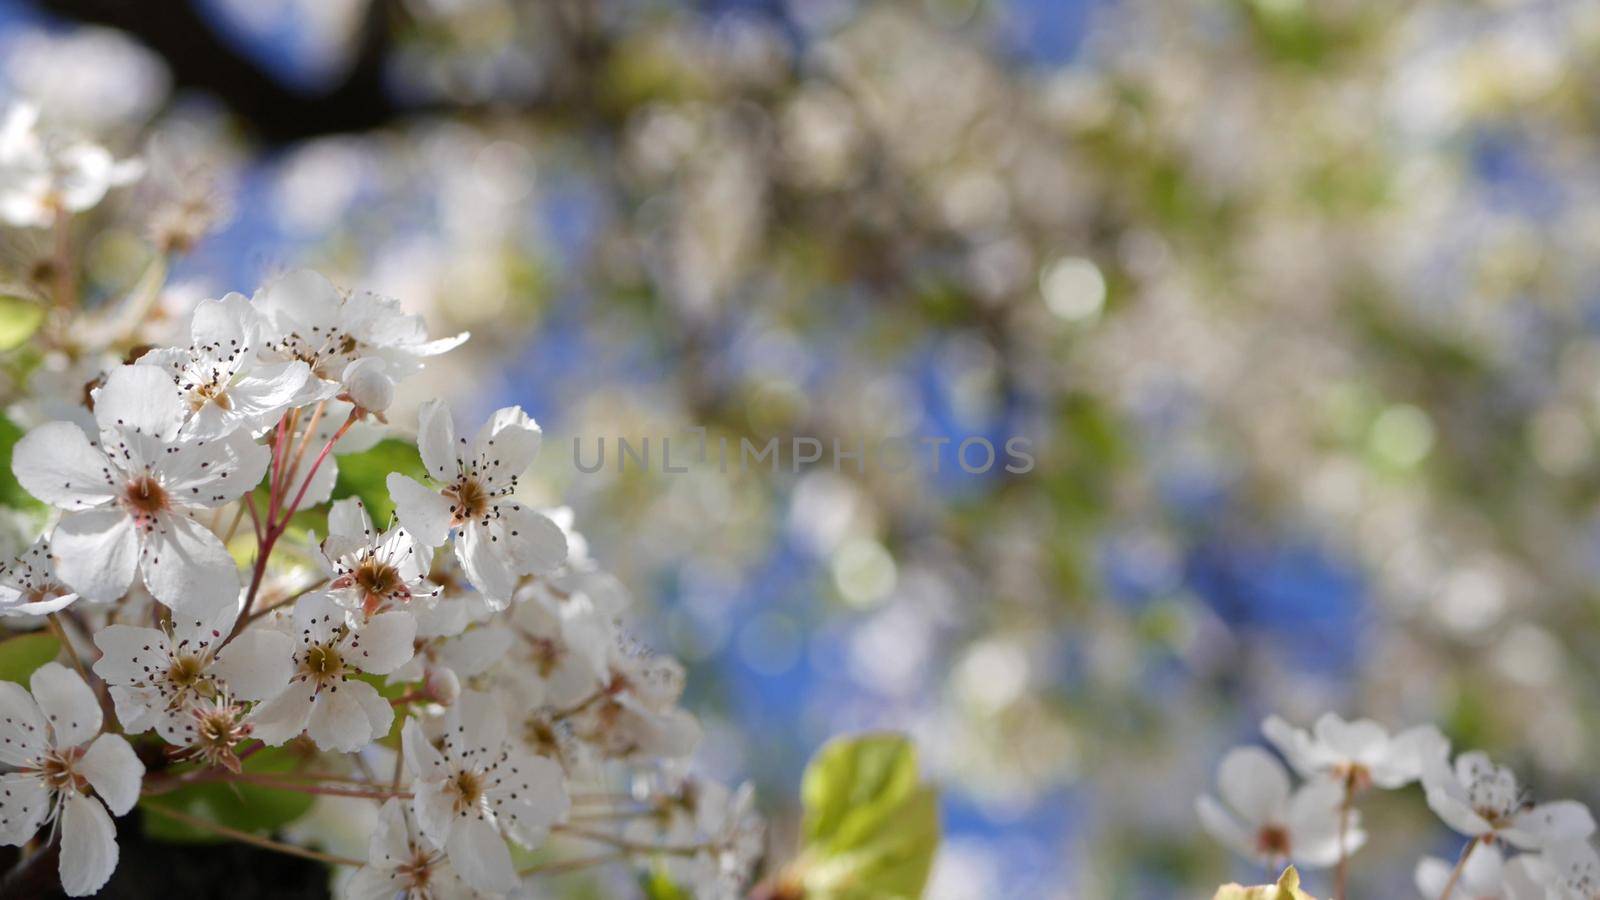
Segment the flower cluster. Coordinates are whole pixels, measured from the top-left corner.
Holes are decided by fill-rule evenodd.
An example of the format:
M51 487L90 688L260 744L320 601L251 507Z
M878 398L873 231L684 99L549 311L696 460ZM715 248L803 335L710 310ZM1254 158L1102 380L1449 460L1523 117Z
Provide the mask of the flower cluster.
M396 385L468 336L430 340L421 321L388 297L344 291L313 271L277 277L252 298L237 294L199 302L188 315L187 345L119 352L114 330L84 328L75 335L112 334L101 346L74 345L72 355L96 368L76 393L35 398L63 415L36 425L15 444L11 467L20 486L51 509L36 540L0 570L0 617L55 634L61 658L33 671L30 689L0 681L0 844L59 841L61 885L73 897L97 892L112 875L119 855L112 818L135 808L205 827L206 821L161 802L161 795L194 783L262 780L248 759L266 748L292 745L304 764L271 787L370 800L377 825L367 860L323 857L356 870L342 882L349 897L502 895L518 889L551 838L599 844L646 862L669 856L697 896L726 896L748 880L763 846L748 790L730 791L686 774L700 726L680 705L682 666L643 650L618 622L626 598L585 554L566 510L542 510L516 498L520 478L540 449L540 426L517 406L498 410L471 436L458 436L451 411L440 401L421 406L416 446L426 482L395 472L376 496L336 495L335 452L383 434ZM99 201L128 171L100 148L36 138L34 112L18 110L0 133L0 214L10 224L55 226ZM63 335L80 319L70 281L62 281ZM392 502L396 521L375 523L367 505ZM689 817L662 817L661 809L691 809Z
M1309 732L1274 716L1263 722L1262 732L1304 782L1294 789L1288 769L1271 752L1256 746L1237 747L1224 756L1216 778L1221 801L1205 794L1196 801L1199 818L1211 835L1245 857L1272 868L1292 862L1307 868L1335 867L1334 896L1344 900L1350 856L1367 841L1355 803L1369 789L1393 790L1420 781L1429 807L1445 825L1469 839L1455 862L1425 856L1415 868L1416 889L1428 900L1458 900L1463 897L1517 900L1580 900L1600 895L1600 859L1588 841L1596 826L1589 809L1574 800L1534 803L1509 768L1495 765L1482 751L1464 752L1451 759L1449 741L1432 725L1422 725L1394 735L1372 720L1346 721L1331 712L1321 717Z

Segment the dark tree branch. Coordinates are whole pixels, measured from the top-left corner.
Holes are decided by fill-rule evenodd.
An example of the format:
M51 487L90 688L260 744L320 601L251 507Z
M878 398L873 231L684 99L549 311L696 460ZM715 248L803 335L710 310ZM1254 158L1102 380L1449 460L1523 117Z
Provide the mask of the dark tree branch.
M233 110L264 143L279 144L330 133L365 130L383 125L406 113L386 88L385 71L392 42L393 17L390 0L371 0L353 60L343 80L325 92L303 92L283 84L251 58L219 36L190 0L33 0L38 9L58 17L117 28L140 41L165 60L177 86L209 92Z

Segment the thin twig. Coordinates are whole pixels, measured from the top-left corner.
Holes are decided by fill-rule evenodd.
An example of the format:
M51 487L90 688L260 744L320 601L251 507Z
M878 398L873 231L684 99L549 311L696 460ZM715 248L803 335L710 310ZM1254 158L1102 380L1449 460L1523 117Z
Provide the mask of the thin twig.
M1465 866L1473 851L1480 842L1480 838L1473 838L1463 849L1440 895L1439 900L1450 900L1456 886L1464 871Z
M628 856L625 852L613 852L594 856L552 861L534 865L518 871L518 876L543 875L555 875L627 860Z
M191 826L206 829L234 839L270 850L334 865L357 867L365 865L364 861L320 852L284 843L184 813L178 810L156 804L144 803L143 808Z
M621 837L570 825L554 825L551 830L574 838L606 844L627 852L648 855L667 855L692 856L711 847L708 843L683 846L665 846L627 840Z
M62 624L57 613L53 612L47 615L47 624L69 657L75 668L86 684L93 684L88 671L68 636L65 628Z

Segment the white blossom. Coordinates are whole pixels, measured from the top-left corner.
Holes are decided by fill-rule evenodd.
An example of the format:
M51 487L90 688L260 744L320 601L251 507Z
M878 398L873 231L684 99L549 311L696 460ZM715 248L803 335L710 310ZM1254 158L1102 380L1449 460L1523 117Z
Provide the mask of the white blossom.
M1311 732L1295 728L1276 716L1269 717L1262 725L1263 733L1283 754L1292 768L1305 778L1324 776L1343 782L1351 789L1360 790L1370 785L1385 789L1399 788L1420 778L1425 761L1448 751L1448 741L1433 725L1422 725L1392 736L1378 723L1368 719L1346 721L1331 712L1318 719Z
M527 753L507 739L507 714L493 695L467 691L447 713L438 747L428 740L416 719L406 720L402 733L404 761L412 774L412 809L423 834L437 847L443 847L456 871L474 888L483 891L508 891L515 885L516 875L505 838L532 850L542 844L551 826L565 819L570 805L562 769L550 760Z
M411 659L416 620L406 612L382 612L352 628L343 609L325 594L310 594L296 602L292 619L297 643L290 686L253 710L248 719L256 737L270 745L281 744L305 732L321 749L352 752L389 732L393 722L394 710L372 685L358 677L359 673L387 675Z
M217 439L239 430L254 434L276 423L287 409L332 396L329 390L306 392L313 375L308 365L298 360L263 363L258 358L264 324L249 300L236 292L217 300L204 300L195 307L191 322L191 343L187 349L167 348L151 350L138 360L139 364L159 366L170 373L191 413L184 432L193 438Z
M41 536L29 549L0 568L0 617L34 615L46 615L64 609L78 599L78 594L64 584L57 576L48 538Z
M1595 822L1584 804L1569 800L1531 804L1509 768L1494 765L1485 753L1473 751L1459 755L1452 766L1445 754L1428 761L1422 778L1428 805L1448 826L1462 834L1476 838L1496 838L1522 849L1537 850L1554 843L1585 839L1595 831Z
M419 544L402 526L394 526L381 533L377 532L363 503L357 498L346 498L334 503L328 516L329 534L319 545L319 555L330 580L325 593L341 606L368 618L382 610L426 608L432 605L440 589L426 579L431 564L432 548Z
M421 317L404 314L397 300L366 292L346 294L314 270L298 270L278 279L259 291L255 302L271 324L272 336L265 346L278 358L299 360L307 363L318 378L337 384L354 361L367 357L383 359L388 378L403 379L421 370L425 359L449 351L467 340L467 333L430 341Z
M135 365L116 368L96 395L95 414L101 434L97 445L77 426L65 421L38 426L16 444L12 466L22 486L38 499L67 511L53 532L51 542L60 578L89 600L112 601L126 593L137 568L154 597L169 605L193 596L232 596L240 584L236 565L218 538L189 514L231 502L260 482L270 460L270 451L241 434L210 442L181 435L186 409L165 373L155 367Z
M435 491L400 473L390 473L387 483L401 522L422 542L433 547L443 543L454 533L456 554L468 578L490 602L502 608L511 600L520 576L553 571L566 559L566 540L560 528L546 516L509 498L520 476L537 454L540 444L540 428L518 407L502 408L482 427L470 445L465 438L457 439L448 408L440 401L428 401L419 410L418 446L429 475L442 486Z
M228 641L240 610L234 597L208 604L190 603L173 610L170 625L161 629L112 623L93 635L102 655L92 668L108 685L123 731L132 735L153 728L169 743L190 747L200 736L198 714L221 697L255 701L268 699L282 691L289 681L293 643L287 634L268 628L248 628Z
M30 681L31 693L15 683L0 681L0 762L14 771L0 776L0 845L21 846L47 824L54 822L60 829L60 876L63 889L69 896L87 896L100 890L115 869L119 854L112 817L126 814L138 799L144 768L126 739L116 734L100 734L103 713L92 691L76 673L53 661L35 670Z
M144 167L137 160L117 161L107 149L91 142L39 131L39 110L28 103L13 104L0 124L0 221L21 227L50 227L63 214L81 212L97 205L113 187L129 183L141 175Z
M366 866L359 869L345 885L344 896L349 900L454 900L482 895L468 887L452 867L447 855L423 835L407 805L395 798L385 802L379 813L377 826L370 841Z
M510 610L510 624L518 643L513 655L523 663L515 670L538 688L539 702L560 708L575 705L607 682L612 649L617 645L611 620L603 616L581 599L554 607L539 596L527 596Z
M652 817L635 820L623 832L629 840L676 848L697 848L695 853L663 855L660 863L676 882L693 896L705 900L738 900L764 850L765 828L755 809L753 788L748 782L733 790L713 780L692 776L686 777L659 802L659 812Z
M612 759L679 758L691 754L701 739L701 729L694 717L676 705L684 686L685 674L681 664L670 657L655 654L623 635L617 634L610 649L605 677L598 692L582 703L573 720L577 733L601 754Z
M1327 867L1339 859L1338 810L1343 800L1343 786L1329 780L1315 780L1293 791L1288 772L1276 757L1260 747L1233 748L1219 764L1217 783L1222 802L1204 794L1197 799L1197 811L1203 826L1218 840L1241 855L1272 867L1291 861L1307 867ZM1356 813L1351 811L1346 834L1346 853L1354 850L1366 842Z

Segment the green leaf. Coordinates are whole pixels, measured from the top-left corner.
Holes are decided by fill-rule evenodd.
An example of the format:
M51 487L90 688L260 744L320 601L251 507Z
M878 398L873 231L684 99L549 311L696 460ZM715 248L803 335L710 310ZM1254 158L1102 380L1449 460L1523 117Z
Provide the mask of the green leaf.
M24 434L24 430L3 416L0 416L0 504L13 509L26 510L42 509L44 505L25 491L12 473L12 458L14 446Z
M46 317L46 309L42 304L0 289L0 351L8 351L16 348L28 341L43 323Z
M378 527L385 527L394 509L386 483L389 473L397 472L420 480L426 478L426 470L416 447L411 443L396 439L385 439L366 451L338 457L339 473L333 493L335 499L355 496L361 499Z
M915 749L906 737L890 733L835 740L824 747L808 766L802 782L803 844L798 874L809 898L837 898L841 900L886 900L921 896L940 838L937 792L920 782Z
M194 816L244 831L269 834L303 815L313 806L315 797L310 794L236 782L195 784L149 797L150 803L180 810ZM226 839L211 831L183 823L157 813L146 813L144 819L145 833L156 840L180 843L216 842ZM300 759L289 748L268 748L250 756L244 763L245 772L264 774L289 772Z
M0 642L0 680L11 681L26 685L31 674L42 665L55 659L60 650L60 643L51 633L37 632L12 637Z
M639 875L641 891L648 900L690 900L690 895L672 880L662 868L656 867Z
M1232 884L1221 887L1212 900L1316 900L1300 888L1298 874L1294 867L1290 866L1284 871L1276 884L1256 887L1248 887Z

